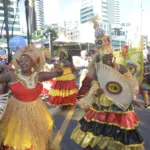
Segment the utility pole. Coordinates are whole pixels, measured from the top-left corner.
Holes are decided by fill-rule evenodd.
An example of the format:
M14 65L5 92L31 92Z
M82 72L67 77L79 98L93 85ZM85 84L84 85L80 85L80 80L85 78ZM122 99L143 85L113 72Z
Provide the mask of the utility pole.
M14 19L12 26L12 33L11 37L13 37L14 33L14 27L17 16L18 12L18 8L19 2L21 0L17 0L17 5L15 14Z
M142 27L143 15L143 0L141 0L141 14L140 27L140 36L142 36Z
M5 23L6 37L7 41L8 55L8 61L10 62L12 55L11 57L11 52L9 46L9 37L10 39L9 34L8 20L8 4L9 0L3 0L2 3L3 1L4 13L4 19Z
M140 18L141 16L140 25L140 33L141 43L141 47L143 51L143 39L142 32L142 28L143 14L143 0L141 0L141 14Z
M28 44L30 44L30 37L29 24L29 0L25 0L25 10L26 18L27 30L27 34Z

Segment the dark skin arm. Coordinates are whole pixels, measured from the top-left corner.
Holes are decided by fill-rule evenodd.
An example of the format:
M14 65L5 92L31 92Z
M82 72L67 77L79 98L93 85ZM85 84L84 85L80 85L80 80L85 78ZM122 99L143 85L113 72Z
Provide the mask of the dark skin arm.
M9 72L6 72L8 73L2 74L0 76L0 83L7 83L11 81L11 74L13 73Z
M122 65L120 65L119 72L122 74L124 74L128 72L128 69Z
M95 96L100 97L103 93L104 95L104 90L102 88L98 88L95 94ZM93 76L93 80L98 81L96 72Z
M58 63L55 67L56 70L49 72L40 72L39 75L39 81L41 82L49 80L53 78L58 77L63 75L63 69L61 65L59 64Z

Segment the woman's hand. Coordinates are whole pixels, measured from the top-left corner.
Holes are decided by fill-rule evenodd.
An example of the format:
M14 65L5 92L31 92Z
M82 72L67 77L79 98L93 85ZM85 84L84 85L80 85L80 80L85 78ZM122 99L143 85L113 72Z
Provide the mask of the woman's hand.
M55 68L57 72L58 76L62 76L63 74L63 68L61 64L59 63L57 64L55 64Z
M59 69L59 71L57 68L56 72L57 71L58 76L62 76L63 74L63 69Z
M54 68L57 70L61 69L63 66L61 63L54 63Z
M96 96L102 96L100 95L104 94L104 90L102 88L98 88L96 92Z

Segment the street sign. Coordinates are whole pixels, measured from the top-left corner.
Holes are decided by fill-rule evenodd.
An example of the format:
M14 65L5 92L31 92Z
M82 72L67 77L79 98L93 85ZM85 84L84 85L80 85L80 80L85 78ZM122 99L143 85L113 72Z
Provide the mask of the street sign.
M22 47L26 46L27 45L26 41L23 37L19 36L14 36L14 37L10 39L9 44L10 49L14 52L15 52L21 48Z

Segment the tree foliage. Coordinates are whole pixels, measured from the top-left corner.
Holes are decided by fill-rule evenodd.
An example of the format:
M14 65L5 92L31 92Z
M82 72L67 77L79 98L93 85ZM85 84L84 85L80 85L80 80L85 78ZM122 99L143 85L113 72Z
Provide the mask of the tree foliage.
M50 33L51 33L52 37L52 41L56 40L58 37L57 32L53 29L52 29L49 27L45 27L45 28L37 30L35 35L32 35L32 40L38 40L43 38L41 37L45 37L47 39L48 38Z

